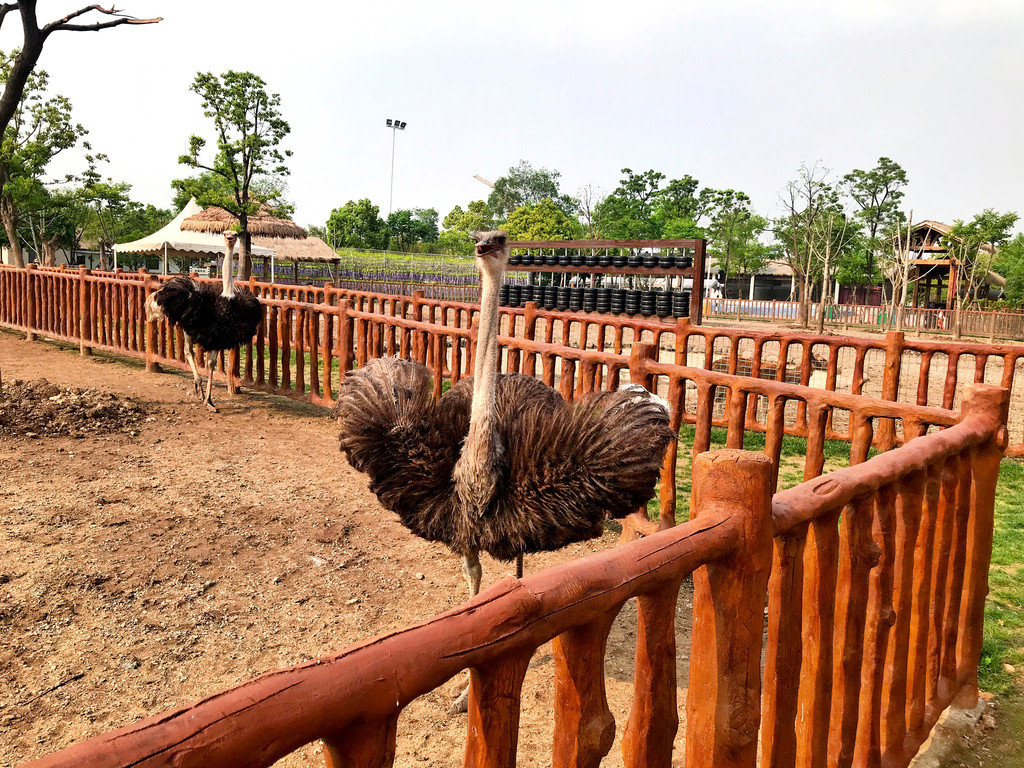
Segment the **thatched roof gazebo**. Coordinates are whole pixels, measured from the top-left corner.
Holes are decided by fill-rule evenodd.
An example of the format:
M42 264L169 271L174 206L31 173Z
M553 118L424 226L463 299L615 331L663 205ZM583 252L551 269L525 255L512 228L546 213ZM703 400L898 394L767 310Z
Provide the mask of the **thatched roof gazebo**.
M303 261L334 261L335 271L338 258L328 246L317 238L309 238L305 229L290 220L273 215L272 210L266 203L261 203L258 212L247 217L249 240L256 238L263 247L275 249L275 255L270 258L270 276L272 281L276 275L275 259L283 258L292 260L296 283L298 280L298 262ZM235 215L221 208L212 206L185 219L181 225L182 229L201 232L221 233L239 225L239 220ZM286 240L303 244L297 247L280 247ZM329 253L308 242L316 239ZM264 279L267 275L267 258L264 257Z
M269 205L262 203L257 213L248 216L248 231L251 236L261 236L279 238L290 238L303 239L307 237L307 231L291 220L274 216ZM238 225L239 221L237 217L222 208L211 206L185 219L180 227L184 230L221 233Z

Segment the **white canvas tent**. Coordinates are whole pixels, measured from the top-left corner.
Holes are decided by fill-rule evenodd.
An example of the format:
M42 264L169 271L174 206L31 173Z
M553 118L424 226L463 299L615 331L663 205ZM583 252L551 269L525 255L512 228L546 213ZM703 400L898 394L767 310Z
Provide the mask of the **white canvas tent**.
M114 267L117 268L117 257L119 253L132 253L158 255L162 257L162 274L167 274L168 258L180 257L211 256L223 256L225 252L225 242L223 234L182 230L181 225L185 219L203 210L193 198L172 221L153 234L135 241L114 245ZM275 253L273 249L258 246L254 244L251 248L252 257L274 257Z

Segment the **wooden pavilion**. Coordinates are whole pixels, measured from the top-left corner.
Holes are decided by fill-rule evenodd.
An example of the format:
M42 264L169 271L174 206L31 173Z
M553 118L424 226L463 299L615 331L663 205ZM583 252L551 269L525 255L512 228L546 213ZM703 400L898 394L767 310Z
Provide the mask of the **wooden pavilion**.
M913 286L912 305L926 307L944 304L946 309L952 309L959 291L959 278L957 264L950 258L941 238L947 237L952 229L951 225L931 220L925 220L913 226L910 235L910 250L912 254L910 278ZM988 271L983 283L987 285L1002 285L1006 282L997 274ZM980 249L988 253L992 253L992 247L986 244Z

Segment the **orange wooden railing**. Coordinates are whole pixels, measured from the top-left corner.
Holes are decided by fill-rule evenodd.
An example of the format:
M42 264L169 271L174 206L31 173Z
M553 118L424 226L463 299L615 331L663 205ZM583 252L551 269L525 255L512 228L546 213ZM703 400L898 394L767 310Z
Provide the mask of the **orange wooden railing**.
M977 674L993 527L994 491L1005 442L1006 389L972 384L965 396L962 422L948 429L914 439L899 448L862 462L868 435L859 438L858 463L773 496L774 554L770 585L761 753L762 765L907 766L947 706L973 707L978 700Z
M842 337L771 330L730 329L695 326L682 319L670 323L652 319L540 310L532 303L524 308L502 308L502 335L571 347L626 353L635 342L649 342L675 354L674 362L743 376L764 377L818 388L956 410L966 383L995 382L1015 393L1024 392L1024 345L957 343L908 338L892 331L882 339ZM85 270L1 268L0 273L0 325L78 343L86 354L92 347L138 355L141 348L137 323L146 273L91 273ZM297 302L283 309L288 316L300 310L333 338L323 342L338 351L343 322L321 320L328 311L308 305L337 307L346 298L350 309L468 330L478 310L477 305L428 299L421 296L392 296L311 286L286 286L250 281L249 286L261 299ZM266 375L259 383L287 395L330 404L333 387L321 386L317 392L294 388L299 371L279 371L276 385L268 385ZM1024 455L1024 408L1011 411L1008 456ZM875 446L887 450L902 439L897 427L884 424L875 436ZM185 366L177 345L163 344L153 361ZM794 418L786 418L787 434L806 434L805 409L799 408ZM304 338L305 361L323 370L318 351ZM259 349L243 349L247 382L254 383L255 371L249 354L259 355ZM720 397L715 423L724 426ZM295 317L283 318L287 328L297 327ZM835 416L829 416L828 433L834 432ZM759 429L757 420L748 420L748 429ZM288 340L289 350L301 341L295 338ZM264 342L274 335L264 328Z
M616 387L627 377L668 395L676 428L685 420L696 424L692 521L605 554L494 587L476 601L410 630L371 642L319 662L265 676L199 704L93 740L42 761L43 765L266 765L314 738L325 738L328 765L390 765L398 713L410 701L467 666L474 669L467 753L468 765L511 765L515 756L519 685L530 653L555 637L557 675L555 765L595 765L612 743L599 663L608 626L624 600L637 596L639 620L635 699L624 742L626 765L669 765L675 729L673 606L680 580L697 566L686 750L688 765L754 765L759 723L758 700L768 527L763 524L785 430L806 435L805 484L776 494L771 504L773 542L761 744L761 765L905 765L946 704L969 705L974 701L998 462L1007 442L1008 391L983 385L964 389L962 413L734 374L741 342L752 341L761 353L772 336L728 333L729 355L725 372L708 365L721 331L682 326L597 322L613 329L612 349L587 350L543 339L502 336L501 367L538 375L569 399L592 389ZM266 316L256 341L231 361L248 385L323 403L331 402L339 373L382 353L411 355L433 369L437 389L471 371L474 336L471 307L377 298L373 313L326 289L324 302L266 297ZM178 335L139 319L151 281L0 269L0 323L32 332L146 357L148 366L181 364ZM765 431L765 458L734 452L704 453L713 424L725 425L727 445L739 447L750 430ZM704 369L660 360L660 337L646 333L674 334L676 360L685 360L691 335L705 341ZM851 467L820 477L826 435L851 441ZM675 454L668 455L663 475L661 528L673 524ZM886 433L903 446L866 460L877 433ZM552 330L556 319L528 309L505 327L515 330L531 311ZM807 353L817 341L782 338ZM714 415L717 392L724 395L723 415ZM871 351L852 342L859 359ZM570 316L562 324L595 322Z
M793 323L799 319L799 304L795 302L770 300L724 299L705 298L703 305L704 318L717 319ZM990 342L997 338L1018 341L1024 337L1024 313L988 310L965 310L961 314L961 331L963 335L988 338ZM824 323L830 327L884 329L893 327L892 309L887 305L828 304L825 308ZM903 307L902 327L907 332L949 335L953 333L955 310L943 308ZM816 322L821 312L820 304L809 304L809 322Z
M615 723L605 698L603 660L609 627L626 600L637 597L638 623L633 702L621 744L625 766L670 766L677 728L674 608L682 580L693 572L694 596L685 749L687 766L747 766L767 766L907 765L947 705L974 706L993 521L994 489L1005 436L1006 390L980 384L966 393L963 420L948 429L918 437L902 447L771 496L771 460L735 449L705 453L694 459L692 521L632 543L516 580L506 578L463 606L415 626L297 667L276 671L188 706L92 739L37 761L33 766L266 766L315 739L323 739L327 766L391 766L395 760L398 717L405 706L467 667L472 671L465 758L466 766L515 765L521 686L529 660L542 643L554 640L555 734L551 749L554 766L596 766L612 745ZM767 592L767 643L762 649Z

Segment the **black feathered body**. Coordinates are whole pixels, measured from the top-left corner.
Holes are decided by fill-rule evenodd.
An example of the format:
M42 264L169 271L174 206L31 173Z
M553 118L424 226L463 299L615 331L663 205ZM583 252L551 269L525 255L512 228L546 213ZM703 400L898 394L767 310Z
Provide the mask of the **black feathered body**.
M262 317L260 301L246 288L236 288L233 296L225 298L215 286L195 282L190 278L178 276L168 281L150 297L170 322L179 326L196 343L206 351L223 351L247 342L254 336Z
M354 468L370 475L370 488L385 507L397 513L406 527L425 539L442 542L461 555L478 548L503 561L532 552L551 550L600 535L605 516L624 517L652 498L665 451L673 437L663 405L629 390L596 393L570 405L542 382L519 373L498 376L495 403L496 440L500 447L495 492L483 507L473 507L458 500L453 473L469 428L472 399L472 379L463 379L434 404L430 371L414 361L386 358L373 360L344 379L335 411L341 425L340 447Z

